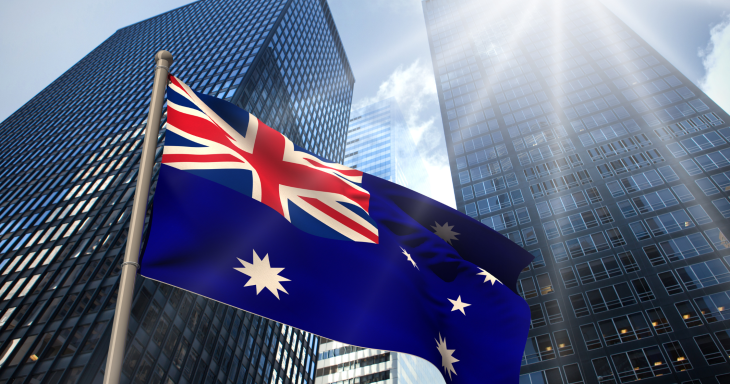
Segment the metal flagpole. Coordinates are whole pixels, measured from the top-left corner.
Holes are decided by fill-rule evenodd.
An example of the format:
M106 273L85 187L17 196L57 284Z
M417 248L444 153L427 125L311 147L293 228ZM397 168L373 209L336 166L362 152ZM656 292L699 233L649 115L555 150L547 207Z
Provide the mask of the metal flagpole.
M162 49L154 57L156 63L154 80L144 142L141 157L133 205L131 220L122 268L118 295L104 379L103 384L119 384L124 357L126 338L134 291L136 273L139 268L138 262L152 171L155 161L155 154L165 92L168 80L169 68L173 61L171 53Z

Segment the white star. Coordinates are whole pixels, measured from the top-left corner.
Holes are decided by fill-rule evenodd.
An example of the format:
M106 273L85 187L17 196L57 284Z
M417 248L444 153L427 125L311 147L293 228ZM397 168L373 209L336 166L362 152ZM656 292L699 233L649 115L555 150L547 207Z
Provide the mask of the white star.
M246 275L251 277L244 287L255 285L257 295L265 288L272 292L277 299L279 299L278 290L288 293L279 282L291 280L278 275L284 268L271 268L267 254L263 259L260 259L254 249L253 254L253 264L248 263L240 259L238 259L245 268L233 268Z
M435 230L435 234L451 245L451 240L458 240L455 236L461 234L452 231L453 225L449 226L447 222L442 226L435 222L436 226L431 226Z
M447 349L446 340L442 338L439 333L439 339L437 339L437 348L442 358L442 365L446 374L447 372L451 380L451 373L457 374L456 373L453 367L453 363L460 361L452 356L452 355L455 350L451 350Z
M479 268L482 272L477 274L478 275L484 275L485 277L484 283L488 282L486 281L491 281L491 282L493 286L495 282L500 282L498 283L502 284L500 280L499 280L488 272L486 270Z
M411 256L405 249L401 247L402 251L403 251L402 253L407 257L407 261L410 261L413 265L415 267L420 270Z
M455 311L458 310L463 314L465 315L464 307L465 308L472 305L462 302L460 296L455 300L449 299L448 299L453 305L453 307L451 311Z

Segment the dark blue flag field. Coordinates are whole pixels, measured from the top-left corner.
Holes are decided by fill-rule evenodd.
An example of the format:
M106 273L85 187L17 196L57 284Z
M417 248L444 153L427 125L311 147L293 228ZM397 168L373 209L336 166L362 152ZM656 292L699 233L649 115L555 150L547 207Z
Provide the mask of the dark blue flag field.
M195 92L171 75L168 91L168 124L161 167L155 195L150 235L141 262L141 275L318 335L361 347L402 352L424 358L440 369L447 383L517 383L530 320L528 305L515 291L517 277L533 256L500 234L468 216L406 188L319 157L299 147L278 132L232 104Z

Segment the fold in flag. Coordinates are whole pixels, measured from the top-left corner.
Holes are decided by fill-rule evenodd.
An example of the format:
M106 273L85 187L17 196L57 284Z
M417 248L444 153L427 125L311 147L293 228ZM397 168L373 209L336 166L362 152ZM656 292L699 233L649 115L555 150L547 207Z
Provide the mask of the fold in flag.
M530 254L498 233L462 213L398 185L326 160L301 148L248 113L227 102L193 91L178 79L170 75L167 130L156 193L150 234L141 263L141 275L327 338L362 347L406 353L424 358L440 369L447 383L517 383L530 320L528 305L514 290L519 272L533 259Z

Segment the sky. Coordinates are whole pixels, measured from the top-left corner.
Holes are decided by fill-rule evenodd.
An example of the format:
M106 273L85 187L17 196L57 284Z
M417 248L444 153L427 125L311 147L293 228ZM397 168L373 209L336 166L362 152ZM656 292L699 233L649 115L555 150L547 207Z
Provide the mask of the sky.
M356 79L353 106L360 106L392 96L398 101L430 175L416 190L430 190L430 196L454 207L454 198L425 26L420 0L328 0L331 9ZM2 0L0 7L0 121L6 118L112 34L117 29L189 3L189 0L157 0L153 2L140 0ZM730 0L601 0L605 5L726 110L730 110Z

